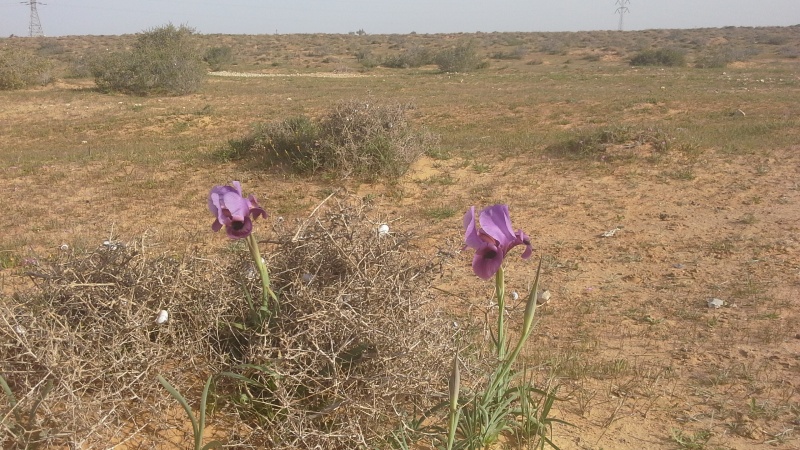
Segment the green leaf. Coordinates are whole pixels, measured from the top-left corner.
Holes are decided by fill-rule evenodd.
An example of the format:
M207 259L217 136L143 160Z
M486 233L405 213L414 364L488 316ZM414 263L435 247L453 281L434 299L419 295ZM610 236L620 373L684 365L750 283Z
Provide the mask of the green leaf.
M15 417L17 423L21 425L22 421L21 415L16 408L18 403L16 398L4 378L0 375L0 385L5 393L9 400L10 405Z
M184 397L165 379L161 375L157 375L157 379L162 386L170 393L170 395L178 401L184 409L187 415L191 422L195 438L197 444L197 439L199 428L197 421L190 406Z
M213 378L213 376L209 376L205 385L201 396L200 413L197 436L195 438L198 445L202 440L203 435L205 427L206 411L208 395L209 393ZM199 438L199 441L196 440Z
M36 412L44 399L49 393L53 389L53 384L52 380L48 380L41 392L40 391L39 397L31 408L29 415L27 429L33 429L35 418Z

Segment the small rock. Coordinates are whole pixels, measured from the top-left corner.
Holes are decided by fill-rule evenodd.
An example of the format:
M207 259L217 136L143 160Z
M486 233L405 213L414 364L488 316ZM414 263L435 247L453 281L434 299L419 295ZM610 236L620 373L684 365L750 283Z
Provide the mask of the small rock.
M549 290L544 290L538 294L537 301L537 305L539 306L543 306L549 303L549 302L551 298L551 294Z
M709 308L716 309L720 308L726 303L722 300L717 298L713 298L707 301L708 305Z
M381 224L378 228L378 236L385 236L389 234L389 232L390 228L389 228L388 224Z

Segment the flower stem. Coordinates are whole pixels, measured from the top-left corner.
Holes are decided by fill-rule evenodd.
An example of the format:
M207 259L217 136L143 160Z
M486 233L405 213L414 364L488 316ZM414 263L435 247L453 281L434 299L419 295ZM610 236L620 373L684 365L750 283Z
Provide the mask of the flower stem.
M500 267L495 276L495 288L498 307L497 336L497 355L500 360L504 359L506 347L505 336L505 322L504 318L505 302L504 268Z
M277 297L270 287L270 280L268 271L264 262L260 254L257 241L253 234L249 234L246 239L249 249L256 268L258 269L262 285L262 300L263 306L269 309L269 299L271 298L275 303L276 310L279 310L279 306Z
M458 423L460 410L458 408L458 402L460 386L460 372L458 358L458 351L454 357L451 375L449 382L449 417L447 445L446 450L452 450L455 440L455 436Z
M516 345L507 359L501 362L501 365L491 384L490 389L485 392L494 392L499 388L500 384L506 380L511 370L513 364L520 353L531 334L533 327L533 322L537 306L539 282L542 264L541 258L540 260L532 289L529 294L524 315L522 335L520 337Z

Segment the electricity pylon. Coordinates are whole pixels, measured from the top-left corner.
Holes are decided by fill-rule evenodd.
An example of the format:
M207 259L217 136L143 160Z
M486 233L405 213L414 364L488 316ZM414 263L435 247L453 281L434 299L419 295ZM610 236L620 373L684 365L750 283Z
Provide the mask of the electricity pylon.
M21 2L22 4L26 4L30 6L30 13L29 36L31 37L44 36L43 30L41 24L38 13L37 6L37 0L29 0Z
M616 0L616 4L619 5L615 12L620 15L619 19L618 30L623 32L623 22L624 14L630 12L627 6L630 2L630 0Z

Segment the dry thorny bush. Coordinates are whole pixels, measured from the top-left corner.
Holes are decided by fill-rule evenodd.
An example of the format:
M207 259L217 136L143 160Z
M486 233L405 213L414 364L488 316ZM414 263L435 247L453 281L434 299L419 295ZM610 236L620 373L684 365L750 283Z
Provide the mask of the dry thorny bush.
M8 398L3 400L3 447L23 446L25 440L84 448L126 440L128 446L152 447L166 430L186 430L186 419L173 413L177 405L154 379L160 373L194 402L206 377L225 371L238 376L217 377L210 425L229 444L244 448L351 448L361 445L376 445L404 418L439 401L446 391L446 362L453 356L453 332L446 317L430 305L430 285L442 262L413 248L410 235L399 231L380 235L367 207L359 201L333 199L295 227L278 220L266 244L273 284L281 301L281 311L268 320L254 322L244 288L258 297L244 246L234 244L230 250L207 256L195 248L183 255L155 254L144 238L134 242L108 242L88 252L67 251L27 268L36 288L2 300L0 347L2 370L23 411L29 411L47 379L53 382L53 388L40 405L30 429L12 436ZM169 322L160 325L154 320L161 309L169 311Z
M415 161L438 143L438 137L427 130L416 128L408 118L408 112L415 107L410 104L382 104L373 99L344 101L337 104L321 121L323 143L321 151L327 154L328 165L344 177L352 175L366 179L382 176L393 178L401 177Z

